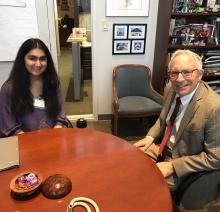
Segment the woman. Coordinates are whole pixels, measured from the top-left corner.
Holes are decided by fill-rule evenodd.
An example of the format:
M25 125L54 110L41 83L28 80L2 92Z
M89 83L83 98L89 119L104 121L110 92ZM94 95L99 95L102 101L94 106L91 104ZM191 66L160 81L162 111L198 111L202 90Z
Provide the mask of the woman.
M15 61L8 79L3 85L0 92L0 136L3 137L15 135L29 131L47 128L60 128L67 124L67 120L63 108L63 104L61 96L60 84L51 55L46 45L39 39L32 39L27 40L23 43L18 51Z

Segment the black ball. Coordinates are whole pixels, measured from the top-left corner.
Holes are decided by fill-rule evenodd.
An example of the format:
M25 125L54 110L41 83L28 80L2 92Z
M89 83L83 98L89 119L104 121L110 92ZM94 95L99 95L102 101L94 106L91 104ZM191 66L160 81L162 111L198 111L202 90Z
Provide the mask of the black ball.
M86 128L87 126L87 121L83 118L79 118L76 123L77 128Z

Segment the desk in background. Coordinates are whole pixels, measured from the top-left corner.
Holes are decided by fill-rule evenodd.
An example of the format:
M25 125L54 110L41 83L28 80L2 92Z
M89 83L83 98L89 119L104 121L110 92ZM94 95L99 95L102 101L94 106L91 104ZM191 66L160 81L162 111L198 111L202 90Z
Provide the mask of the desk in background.
M83 73L82 76L83 74L83 80L92 80L92 61L91 46L91 42L90 45L83 45L79 46L81 47L80 54L81 52L81 65Z
M72 44L72 68L73 80L74 86L73 84L74 90L74 99L76 100L80 100L81 88L81 70L80 53L80 42L86 41L87 38L85 37L73 37L73 36L72 32L71 35L68 37L67 42L71 42Z
M93 199L98 205L101 212L156 212L160 211L167 212L172 212L172 203L169 191L166 183L162 175L156 166L144 153L137 149L132 145L121 139L112 135L96 131L85 129L72 129L51 129L26 133L19 135L20 159L20 168L0 172L0 182L1 186L0 199L0 203L1 211L8 212L16 211L23 212L31 211L42 212L56 212L66 211L67 206L72 199L79 196L83 196ZM72 183L72 192L63 198L55 200L47 199L41 194L30 200L22 201L17 201L11 198L9 184L11 179L20 173L26 171L36 171L42 174L44 178L57 173L65 175L71 179ZM76 211L82 211L82 208L76 208Z

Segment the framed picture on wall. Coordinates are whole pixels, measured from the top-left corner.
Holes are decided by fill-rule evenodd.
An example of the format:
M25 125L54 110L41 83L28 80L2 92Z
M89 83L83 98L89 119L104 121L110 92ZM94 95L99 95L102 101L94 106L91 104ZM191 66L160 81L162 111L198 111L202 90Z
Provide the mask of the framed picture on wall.
M143 24L137 23L139 24L133 24L135 23L130 24L124 23L126 24L113 24L113 36L112 53L113 55L128 54L145 54L145 42L146 38L147 24Z
M145 39L146 35L146 31L147 25L145 24L129 24L128 31L128 38L131 39Z
M113 40L113 54L130 54L131 42L131 40Z
M113 39L127 39L128 27L128 25L126 24L113 24Z
M145 52L145 40L132 40L131 47L131 54L144 54Z
M149 0L106 0L106 16L148 16L149 10Z

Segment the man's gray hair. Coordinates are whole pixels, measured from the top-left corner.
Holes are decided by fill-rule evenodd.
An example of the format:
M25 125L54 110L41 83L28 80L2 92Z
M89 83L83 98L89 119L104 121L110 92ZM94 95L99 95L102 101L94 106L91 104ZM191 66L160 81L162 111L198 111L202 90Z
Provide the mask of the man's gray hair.
M203 71L202 66L202 57L201 57L197 54L189 50L178 50L173 53L169 63L168 68L170 71L170 67L173 60L176 56L183 55L187 55L191 57L192 59L193 60L194 60L197 65L197 69L201 71Z

